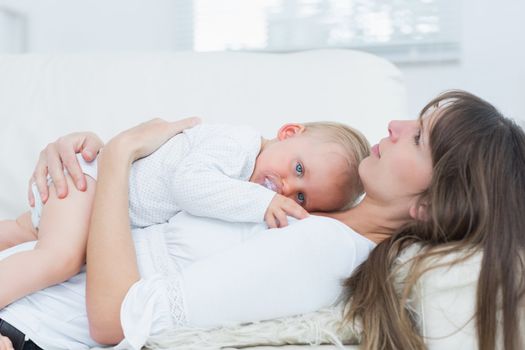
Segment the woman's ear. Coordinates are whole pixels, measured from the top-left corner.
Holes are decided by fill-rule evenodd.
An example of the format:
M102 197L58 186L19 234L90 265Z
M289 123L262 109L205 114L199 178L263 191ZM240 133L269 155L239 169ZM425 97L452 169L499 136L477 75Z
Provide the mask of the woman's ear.
M415 203L410 206L409 210L409 214L412 219L422 221L427 221L429 217L428 210L428 206L424 203Z
M298 135L304 132L305 128L305 126L301 124L293 123L289 123L284 125L280 128L278 132L277 137L279 141L286 139L290 137Z

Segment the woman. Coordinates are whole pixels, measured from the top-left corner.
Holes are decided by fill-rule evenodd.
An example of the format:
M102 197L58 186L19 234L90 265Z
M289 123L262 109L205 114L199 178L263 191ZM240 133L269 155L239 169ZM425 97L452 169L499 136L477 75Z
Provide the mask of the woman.
M346 301L350 307L346 316L348 321L360 318L366 331L363 335L363 347L367 349L425 349L424 341L417 332L418 324L406 307L406 298L420 275L432 268L429 258L441 257L453 252L466 252L457 262L461 262L473 254L482 251L483 255L477 289L476 320L479 349L486 350L498 348L511 349L523 349L523 332L525 280L524 257L525 249L525 137L522 129L510 120L505 118L490 104L465 92L450 92L429 103L422 111L423 118L429 118L430 134L418 141L429 143L433 165L431 185L419 196L416 212L420 212L420 220L409 221L393 235L379 244L367 259L346 283ZM392 272L395 261L404 247L419 242L423 248L415 259L402 291L396 290Z
M467 93L450 92L433 101L421 121L392 122L389 126L389 136L373 147L373 154L361 163L360 172L367 194L364 200L353 209L332 215L340 221L314 217L295 223L287 228L264 233L241 244L237 244L192 265L184 273L186 314L195 325L218 325L233 321L220 305L241 302L242 312L237 313L233 320L254 320L310 311L318 307L329 305L339 293L337 275L350 272L377 242L385 241L375 262L379 271L388 270L385 257L397 248L401 237L416 236L424 240L427 232L418 230L428 224L428 232L444 227L440 220L457 221L458 216L472 226L484 220L491 221L490 216L479 217L479 211L449 212L450 218L437 211L438 200L446 203L451 195L441 174L446 173L448 181L457 182L455 190L465 193L479 190L476 183L456 180L464 178L457 160L449 157L467 154L474 159L489 159L496 155L511 163L518 154L523 160L525 142L521 131L495 112L492 106ZM149 335L170 327L167 316L157 314L165 307L155 308L142 293L159 291L144 286L155 281L141 279L142 274L148 274L137 263L142 261L140 249L135 250L127 222L127 176L131 162L151 152L170 136L180 130L180 125L158 122L143 125L124 133L110 141L99 158L100 173L91 224L87 256L87 309L91 334L100 343L119 343L126 334L123 344L140 347ZM380 299L379 292L365 295L371 270L366 263L349 283L357 291L351 297L355 303L348 317L363 316L365 329L380 312L373 308L369 311L361 305L372 305ZM468 142L460 142L476 118L497 120L495 124L488 124L488 130L477 128L470 132L479 139L505 125L515 137L497 142L485 141L490 147L474 147ZM402 337L401 329L395 328L385 337L382 327L377 327L364 344L369 348L381 343L387 348L396 348L395 336ZM22 322L16 322L22 300L9 307L0 316L26 333L29 328ZM307 250L307 256L292 253L287 249L305 241L317 245L322 241L331 249ZM487 171L487 180L481 185L490 199L496 195L488 190L495 180L490 172L493 164L478 162L481 170ZM232 281L239 282L254 274L268 283L249 283L227 288L223 280L233 277ZM321 273L315 283L305 284L312 276L301 278L293 275L311 269ZM293 287L302 283L301 288L308 286L312 292L304 299L296 300ZM277 267L291 272L293 280L275 278L272 273ZM523 188L506 183L501 189L515 191L524 197ZM59 162L49 164L50 172L61 175ZM256 304L272 309L270 301L276 302L278 307L265 314ZM213 288L203 283L203 277L218 276L211 281ZM252 254L260 254L267 260L253 259ZM175 221L195 220L181 215ZM391 301L382 305L398 307L397 303ZM38 169L48 168L43 159ZM317 270L318 264L327 265L325 270ZM64 158L72 149L67 149L60 157ZM322 279L324 273L331 273L330 278ZM344 247L344 254L337 250L336 246ZM73 137L67 140L77 142L81 138ZM245 271L238 279L237 269ZM266 285L277 288L274 294ZM435 142L445 137L449 142ZM402 226L408 229L395 234ZM473 105L474 109L465 109L465 105ZM241 259L232 262L231 255ZM144 325L148 332L139 332ZM57 158L57 152L51 152L52 157ZM387 271L382 276L387 280ZM240 296L235 294L241 288ZM138 330L140 340L135 335Z

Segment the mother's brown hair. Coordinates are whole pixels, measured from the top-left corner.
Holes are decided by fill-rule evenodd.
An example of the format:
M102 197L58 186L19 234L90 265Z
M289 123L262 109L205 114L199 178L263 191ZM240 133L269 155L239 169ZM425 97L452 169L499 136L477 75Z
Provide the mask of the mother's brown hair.
M390 238L379 244L365 261L345 283L346 321L361 320L364 331L362 344L365 349L425 349L424 339L419 335L417 316L407 304L407 299L418 278L433 267L428 265L430 257L440 257L453 252L465 252L464 256L451 264L459 263L480 250L483 254L477 290L476 321L479 349L487 350L496 348L496 340L502 339L504 349L511 350L521 349L520 320L523 315L525 236L525 133L514 122L504 117L489 103L465 91L450 91L440 95L423 108L420 117L427 116L431 117L429 141L433 165L431 186L422 193L419 202L426 212L425 219L414 221L406 225ZM422 249L413 260L407 277L402 288L396 287L396 259L403 249L414 243L421 243Z

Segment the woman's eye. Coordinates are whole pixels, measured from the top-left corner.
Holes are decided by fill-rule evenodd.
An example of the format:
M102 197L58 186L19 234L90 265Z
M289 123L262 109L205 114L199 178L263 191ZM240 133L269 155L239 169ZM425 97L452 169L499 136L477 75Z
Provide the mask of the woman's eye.
M295 167L295 172L296 170L297 175L302 176L304 171L303 167L301 163L297 163Z
M304 204L305 198L304 194L300 192L297 195L297 199L300 204Z
M414 137L414 141L415 145L419 145L420 140L421 136L421 130L418 130L417 134Z

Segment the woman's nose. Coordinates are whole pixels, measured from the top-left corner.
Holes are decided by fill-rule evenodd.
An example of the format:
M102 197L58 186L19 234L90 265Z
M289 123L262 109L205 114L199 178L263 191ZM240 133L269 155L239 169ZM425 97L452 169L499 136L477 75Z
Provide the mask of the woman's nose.
M392 120L388 125L389 138L390 138L392 142L397 142L400 137L401 136L402 136L405 130L408 130L411 123L414 123L414 121L406 120Z
M392 142L396 142L398 140L400 132L400 126L401 122L397 120L394 120L389 122L388 127L389 137Z

